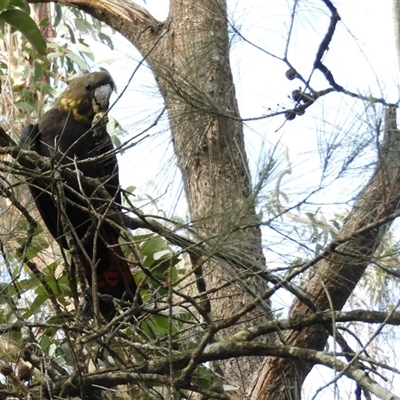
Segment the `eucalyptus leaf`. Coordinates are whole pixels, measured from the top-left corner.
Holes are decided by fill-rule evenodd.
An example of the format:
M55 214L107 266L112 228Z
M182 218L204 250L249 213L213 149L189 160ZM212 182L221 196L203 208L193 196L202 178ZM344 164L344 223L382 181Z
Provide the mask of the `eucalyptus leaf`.
M0 11L1 11L7 8L9 4L9 0L4 0L0 2Z
M25 0L8 0L6 1L9 5L9 7L19 8L28 14L30 14L30 10L31 12L28 2ZM3 1L5 0L2 0L1 3L5 2Z
M21 10L15 9L8 9L10 10L3 11L0 16L5 22L12 26L17 30L21 32L31 44L40 55L46 55L46 44L44 39L39 29L33 19L25 12Z

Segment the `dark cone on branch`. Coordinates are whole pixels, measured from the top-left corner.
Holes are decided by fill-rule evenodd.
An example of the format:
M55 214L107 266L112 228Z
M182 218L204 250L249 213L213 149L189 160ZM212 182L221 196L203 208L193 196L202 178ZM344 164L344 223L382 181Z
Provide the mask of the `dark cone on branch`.
M17 376L21 381L26 382L31 380L32 374L31 368L27 365L26 364L19 367Z
M4 375L4 376L8 376L12 374L13 372L13 368L9 365L2 365L0 368L0 373Z

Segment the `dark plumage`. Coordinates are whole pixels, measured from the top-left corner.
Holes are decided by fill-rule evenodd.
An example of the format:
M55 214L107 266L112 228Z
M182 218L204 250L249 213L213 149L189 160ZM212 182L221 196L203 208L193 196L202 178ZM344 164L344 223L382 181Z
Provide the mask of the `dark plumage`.
M51 158L55 165L67 165L74 170L76 164L84 176L100 179L108 192L114 198L116 203L121 204L117 161L110 138L104 125L100 123L91 128L96 113L104 112L108 109L110 96L114 86L111 76L104 72L95 72L75 78L58 99L52 109L45 113L37 124L25 126L21 135L20 147L35 151L40 155ZM97 266L97 287L99 293L110 295L118 299L132 300L137 287L118 243L119 232L106 222L102 222L99 228L99 220L88 209L88 203L80 200L70 192L64 191L67 198L66 213L72 227L76 233L75 246L78 251L80 261L85 271L87 280L91 285L93 268L79 245L78 240L82 243L84 250ZM68 249L61 218L57 208L57 199L48 193L54 193L54 186L45 187L36 179L29 187L43 220L51 233L65 249ZM100 312L109 320L116 314L113 304L99 299ZM73 206L72 202L84 207L85 211ZM96 157L96 161L86 162L80 161ZM94 193L85 193L89 199Z

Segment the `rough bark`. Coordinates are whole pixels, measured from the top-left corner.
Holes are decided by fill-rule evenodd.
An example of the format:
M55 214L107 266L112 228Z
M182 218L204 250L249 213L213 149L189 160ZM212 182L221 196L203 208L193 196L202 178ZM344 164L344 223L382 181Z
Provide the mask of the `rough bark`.
M396 44L396 48L398 61L399 69L400 67L400 5L398 0L392 0L392 5L393 21Z
M247 225L256 225L256 218L250 178L244 144L243 128L240 119L229 61L229 43L225 1L210 0L199 2L176 0L171 2L171 17L170 34L163 45L172 50L168 56L167 68L160 69L163 64L156 65L156 74L165 97L173 136L175 151L183 178L191 217L195 230L207 239L215 251L223 251L244 260L245 264L265 265L261 247L261 233L259 228L242 229ZM228 318L251 299L244 289L236 285L218 291L211 300L211 312L214 320ZM259 366L260 358L227 360L222 363L224 374L228 382L245 390L250 382L252 374ZM223 269L214 262L207 262L202 266L207 289L214 288L244 272L233 268ZM265 287L258 278L247 281L255 293L260 293ZM251 313L247 317L249 325L261 321L264 317ZM232 335L240 326L217 335L219 339Z

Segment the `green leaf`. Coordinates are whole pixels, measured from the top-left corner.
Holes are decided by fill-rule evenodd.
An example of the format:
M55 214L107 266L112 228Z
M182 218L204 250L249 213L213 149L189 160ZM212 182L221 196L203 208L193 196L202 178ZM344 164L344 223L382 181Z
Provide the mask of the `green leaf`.
M137 244L147 241L146 242L151 238L155 236L154 235L152 232L151 234L147 234L139 235L134 236L134 242Z
M80 42L74 44L72 47L73 48L76 50L80 52L87 53L92 53L92 51L89 46L85 44L80 41Z
M44 351L46 352L49 348L51 343L50 338L46 335L45 335L41 338L40 343L40 345L43 350Z
M33 290L38 291L38 287L42 289L42 293L47 294L47 293L44 289L40 281L37 277L33 276L32 276L28 279L24 279L19 281L19 284L22 289L22 290L26 291L31 289L35 289ZM36 294L41 294L36 292Z
M172 282L176 280L178 276L177 268L172 268L180 261L179 257L175 256L167 259L167 260L157 263L150 258L152 257L147 257L150 259L148 263L152 265L148 266L147 263L148 259L145 260L144 265L149 268L152 267L152 271L151 272L153 276L162 281L165 281L166 278L165 273L170 269L168 275Z
M23 102L25 102L33 106L35 104L36 100L36 93L33 92L27 89L22 89L19 93L18 100L17 98L16 103Z
M158 251L164 250L168 247L164 241L160 238L156 237L146 241L142 246L141 249L141 253L144 255L149 255L154 253Z
M36 50L40 55L46 55L46 44L44 39L39 29L36 24L33 20L26 12L16 9L10 9L12 10L7 10L1 13L0 16L4 21L12 26L17 30L21 32Z
M54 96L58 93L57 92L51 85L44 83L39 82L35 83L35 87L39 92L49 95Z
M47 26L49 23L49 19L50 18L46 17L44 18L39 22L39 26Z
M27 259L31 260L32 259L41 251L49 247L49 245L47 241L44 237L39 236L35 236L32 240L31 244L30 245L27 249L26 251L26 255ZM22 103L20 103L16 106L20 109L19 105Z
M98 32L97 36L100 41L105 44L109 47L110 47L110 49L114 50L114 47L112 39L107 35L101 32Z
M67 58L68 58L74 63L76 63L83 71L87 70L87 63L80 57L74 53L70 51L69 51L65 54Z
M60 292L60 294L70 296L71 294L71 289L69 281L67 275L62 275L57 281L58 288Z
M18 110L23 111L30 112L34 111L34 107L30 104L26 102L16 102L15 105L16 106Z
M60 4L56 3L58 4L54 4L55 15L54 22L54 27L57 27L61 20L63 16L62 8L61 8Z
M76 43L75 35L74 34L73 30L69 24L65 24L65 25L68 30L70 37L72 43Z
M108 130L109 128L107 127L107 131L113 136L111 137L113 145L118 148L121 147L122 144L120 139L116 136L118 135L112 134L114 133L110 128L111 132ZM120 152L122 154L124 153L121 149Z
M88 33L92 31L92 25L87 21L83 19L78 19L78 18L74 20L75 24L75 25L78 30L84 33Z
M159 251L158 251L153 254L153 257L155 261L162 259L169 258L170 255L171 257L172 251L173 250L167 249Z
M26 219L21 219L18 223L16 227L17 232L18 231L22 231L24 234L24 239L26 236L26 230L27 232L29 228L29 224Z
M5 299L9 299L12 296L16 294L14 285L10 285L10 283L8 283L0 282L0 298L3 304L5 301Z
M199 386L205 388L209 388L212 382L212 375L210 371L205 367L203 366L199 366L195 371L192 378L194 383Z
M129 194L133 194L137 188L136 186L128 186L124 191Z
M5 9L7 8L9 4L9 0L4 0L0 2L0 11Z
M309 212L306 212L305 215L307 215L307 216L310 220L312 224L315 224L317 222L313 213Z
M48 296L46 295L37 295L35 299L30 306L29 310L26 311L22 316L22 318L26 319L33 315L44 305L48 298Z
M37 62L35 62L34 67L34 74L33 78L34 82L37 82L44 74L42 66Z
M65 342L60 345L59 350L60 351L62 352L63 357L69 365L73 365L76 360L76 355L71 352L71 345Z
M30 9L29 5L26 0L10 0L6 1L8 2L10 7L19 8L25 12L25 13L30 14Z
M162 337L163 336L167 335L169 326L168 317L161 315L153 315L150 320L143 324L142 328L147 334L152 336L154 333Z

